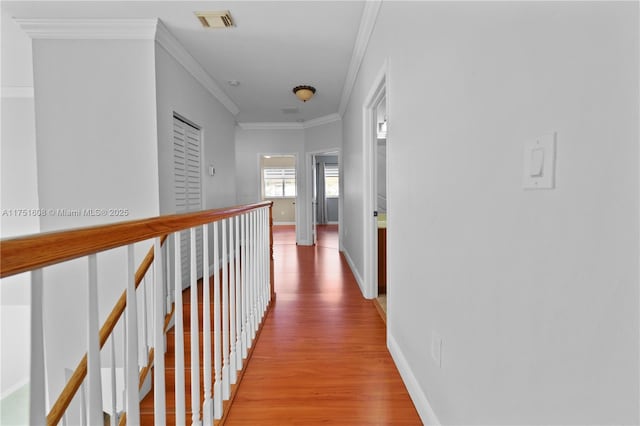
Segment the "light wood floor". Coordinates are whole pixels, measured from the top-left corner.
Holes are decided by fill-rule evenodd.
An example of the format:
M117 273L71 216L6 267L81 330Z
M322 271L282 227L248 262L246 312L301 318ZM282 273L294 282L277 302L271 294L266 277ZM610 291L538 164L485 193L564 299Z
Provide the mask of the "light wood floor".
M320 424L343 425L418 425L422 424L386 347L385 338L385 325L371 301L364 299L348 266L338 250L337 226L320 226L317 247L296 247L293 227L276 227L274 233L275 278L277 296L274 308L266 320L251 360L226 421L225 425L311 425Z
M294 226L278 226L274 228L274 251L276 302L266 319L232 406L224 420L227 426L313 425L324 424L341 426L374 425L418 425L422 424L386 347L384 323L371 300L364 299L346 262L338 250L337 225L319 226L319 238L316 247L296 246ZM167 425L175 424L173 329L167 337L168 346L165 358L166 369ZM190 389L189 350L189 289L184 294L186 388ZM142 425L153 425L153 391L141 403ZM187 390L187 424L191 424L190 395ZM200 293L200 312L202 308Z

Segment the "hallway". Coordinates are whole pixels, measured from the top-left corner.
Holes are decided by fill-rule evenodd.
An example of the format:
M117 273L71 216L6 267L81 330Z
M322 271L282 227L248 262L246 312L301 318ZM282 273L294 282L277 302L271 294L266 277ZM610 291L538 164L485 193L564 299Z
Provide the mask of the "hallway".
M226 421L225 425L307 425L320 424L345 425L421 425L420 420L385 344L385 326L371 301L363 299L357 284L346 262L338 252L337 225L320 226L317 247L296 246L293 226L274 227L274 243L276 304L266 320L252 357Z

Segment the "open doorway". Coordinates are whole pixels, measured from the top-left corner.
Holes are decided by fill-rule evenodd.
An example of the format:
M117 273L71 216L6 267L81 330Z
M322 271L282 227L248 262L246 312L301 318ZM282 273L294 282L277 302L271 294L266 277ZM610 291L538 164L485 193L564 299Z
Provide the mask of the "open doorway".
M273 218L274 226L286 225L295 227L296 221L296 201L297 197L296 184L296 157L293 155L262 155L260 158L261 182L262 200L273 201Z
M310 153L311 164L312 186L311 190L312 198L311 208L313 243L315 245L327 243L337 248L337 241L326 241L321 238L322 235L337 235L338 231L339 213L339 189L340 185L339 166L339 155L337 151L330 151L332 152Z
M382 318L386 321L387 303L387 194L387 130L386 97L380 100L376 110L376 132L375 155L375 185L377 221L377 283L378 294L376 300L377 305L381 311Z
M387 269L388 261L387 241L389 206L387 189L389 180L387 164L389 113L386 82L387 76L387 65L386 62L381 71L378 75L365 101L363 145L365 177L363 191L364 201L363 220L365 225L364 230L364 284L363 292L365 297L372 299L386 322L387 302L387 297L392 295L392 286L390 282L391 271Z

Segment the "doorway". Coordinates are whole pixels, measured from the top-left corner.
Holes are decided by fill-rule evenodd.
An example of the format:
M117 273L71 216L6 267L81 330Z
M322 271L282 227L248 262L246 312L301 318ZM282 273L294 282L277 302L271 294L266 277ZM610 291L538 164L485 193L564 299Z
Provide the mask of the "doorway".
M311 210L312 240L314 245L318 245L318 237L322 230L338 231L339 215L340 178L339 169L339 154L336 150L331 152L310 153L311 169Z
M387 244L389 206L388 185L389 180L387 163L389 116L387 89L387 63L379 73L364 103L364 124L363 147L365 176L364 185L364 209L363 213L365 266L364 271L364 294L366 298L374 299L383 317L386 318L387 306L387 298L390 288L390 279Z
M375 155L375 188L377 220L377 227L376 231L377 241L377 293L376 303L382 311L381 313L386 322L387 302L387 189L387 126L386 103L386 97L381 100L376 109L376 132Z
M261 186L262 200L273 201L273 219L274 225L279 226L285 225L290 226L295 226L296 222L296 201L297 197L296 180L296 159L295 155L262 155L260 158Z

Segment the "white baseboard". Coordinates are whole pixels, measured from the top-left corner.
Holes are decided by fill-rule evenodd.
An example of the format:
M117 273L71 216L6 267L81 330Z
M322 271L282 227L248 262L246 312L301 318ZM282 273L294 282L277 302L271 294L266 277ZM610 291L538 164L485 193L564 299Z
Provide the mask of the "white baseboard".
M275 226L284 225L296 225L296 223L295 221L291 222L286 221L278 222L277 223L274 219L273 225Z
M397 367L404 383L424 425L440 426L440 422L426 396L419 384L409 365L400 348L392 335L387 333L387 342L388 348Z
M354 264L348 252L349 251L343 250L342 253L343 253L352 272L364 297L366 298L366 293L364 289L364 282L357 269L356 269Z

